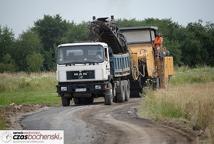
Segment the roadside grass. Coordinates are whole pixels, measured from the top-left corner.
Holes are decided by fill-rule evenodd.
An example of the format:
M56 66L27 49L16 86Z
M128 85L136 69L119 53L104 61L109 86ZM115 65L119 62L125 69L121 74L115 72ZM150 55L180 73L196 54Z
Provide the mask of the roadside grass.
M175 69L175 74L169 81L171 85L182 85L187 84L202 83L213 82L214 80L214 68L210 67L204 67L192 68L194 69L187 67L180 67Z
M6 73L0 74L0 80L1 78L0 85L0 105L6 106L12 103L19 104L41 104L52 105L57 104L59 103L59 99L57 96L56 89L55 85L56 87L55 73L51 72L47 72L49 73L29 73L31 74L25 73L10 73L12 74Z
M38 104L51 106L60 104L60 99L57 95L56 90L56 84L55 73L53 72L45 72L47 73L41 72L43 73L4 73L0 74L0 110L5 107L12 104ZM0 112L0 129L4 129L6 128L6 124L4 118Z
M6 92L0 93L0 105L7 106L5 105L16 104L36 104L47 105L52 106L50 105L55 105L59 104L60 99L54 91L18 91L16 92Z
M22 91L20 90L27 91L32 91L51 90L51 91L55 90L56 81L55 78L55 73L49 72L45 73L29 73L31 74L25 73L4 73L0 74L0 80L1 78L0 85L0 93L3 92L7 92Z
M205 131L205 130L209 131L210 143L214 143L214 83L214 68L208 67L204 67L200 68L190 69L186 67L182 67L177 69L175 76L173 76L167 88L155 91L147 89L146 95L139 108L139 114L144 117L146 116L158 120L170 119L185 120L189 121L191 127L195 130L201 130Z

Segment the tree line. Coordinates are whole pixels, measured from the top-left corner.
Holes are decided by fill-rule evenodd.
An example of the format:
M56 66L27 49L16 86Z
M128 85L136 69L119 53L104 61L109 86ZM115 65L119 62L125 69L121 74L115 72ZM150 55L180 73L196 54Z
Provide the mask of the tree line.
M15 38L13 31L7 27L0 26L0 72L4 72L27 71L31 72L40 71L48 71L55 70L56 66L56 51L57 45L63 43L67 43L89 41L89 33L88 26L89 22L83 22L79 24L72 22L67 21L59 15L52 16L48 15L44 15L44 17L34 22L34 25L30 28L22 33L18 38ZM170 19L159 19L149 18L144 20L128 19L119 19L116 21L119 27L142 26L157 26L162 34L164 38L164 44L169 50L171 54L174 58L174 63L179 66L184 65L188 66L193 67L201 65L205 65L214 66L214 23L204 23L200 20L197 22L190 23L186 26L179 25L178 23L174 22Z

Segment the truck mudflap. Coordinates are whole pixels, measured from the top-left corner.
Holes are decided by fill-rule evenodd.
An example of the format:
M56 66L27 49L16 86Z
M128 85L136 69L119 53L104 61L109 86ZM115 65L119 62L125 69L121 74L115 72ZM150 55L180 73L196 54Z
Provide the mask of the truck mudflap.
M94 82L82 83L78 83L60 82L62 83L58 83L57 88L57 92L61 97L64 94L71 94L73 98L74 97L78 97L81 96L88 97L92 97L90 96L94 94L96 95L100 95L104 93L107 89L108 85L109 82Z

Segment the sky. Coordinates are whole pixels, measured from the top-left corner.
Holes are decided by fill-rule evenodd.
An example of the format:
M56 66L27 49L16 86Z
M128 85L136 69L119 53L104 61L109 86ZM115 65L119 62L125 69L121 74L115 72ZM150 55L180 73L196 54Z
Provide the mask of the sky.
M190 22L195 22L200 19L204 21L214 22L214 0L150 0L0 0L0 26L6 26L12 29L16 36L16 37L29 28L33 26L34 22L38 20L43 18L44 14L49 15L53 15L60 14L63 19L77 23L84 21L88 21L92 19L92 16L100 17L104 17L114 15L115 19L124 18L129 19L134 18L140 20L147 18L157 18L161 19L166 18L170 18L174 21L182 25L185 25Z

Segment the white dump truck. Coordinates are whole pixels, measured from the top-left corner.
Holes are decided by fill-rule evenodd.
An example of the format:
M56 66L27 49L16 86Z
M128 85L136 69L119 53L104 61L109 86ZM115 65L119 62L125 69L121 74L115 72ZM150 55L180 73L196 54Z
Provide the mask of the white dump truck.
M70 101L73 97L74 102L76 105L83 104L89 104L93 103L95 97L104 97L105 103L107 105L111 105L113 101L116 102L121 102L128 101L130 94L130 84L129 80L131 71L130 68L130 58L129 53L114 54L111 47L109 47L106 43L100 42L91 42L87 43L72 43L62 44L58 46L57 59L57 79L58 83L57 87L57 91L61 99L63 106L70 106Z

